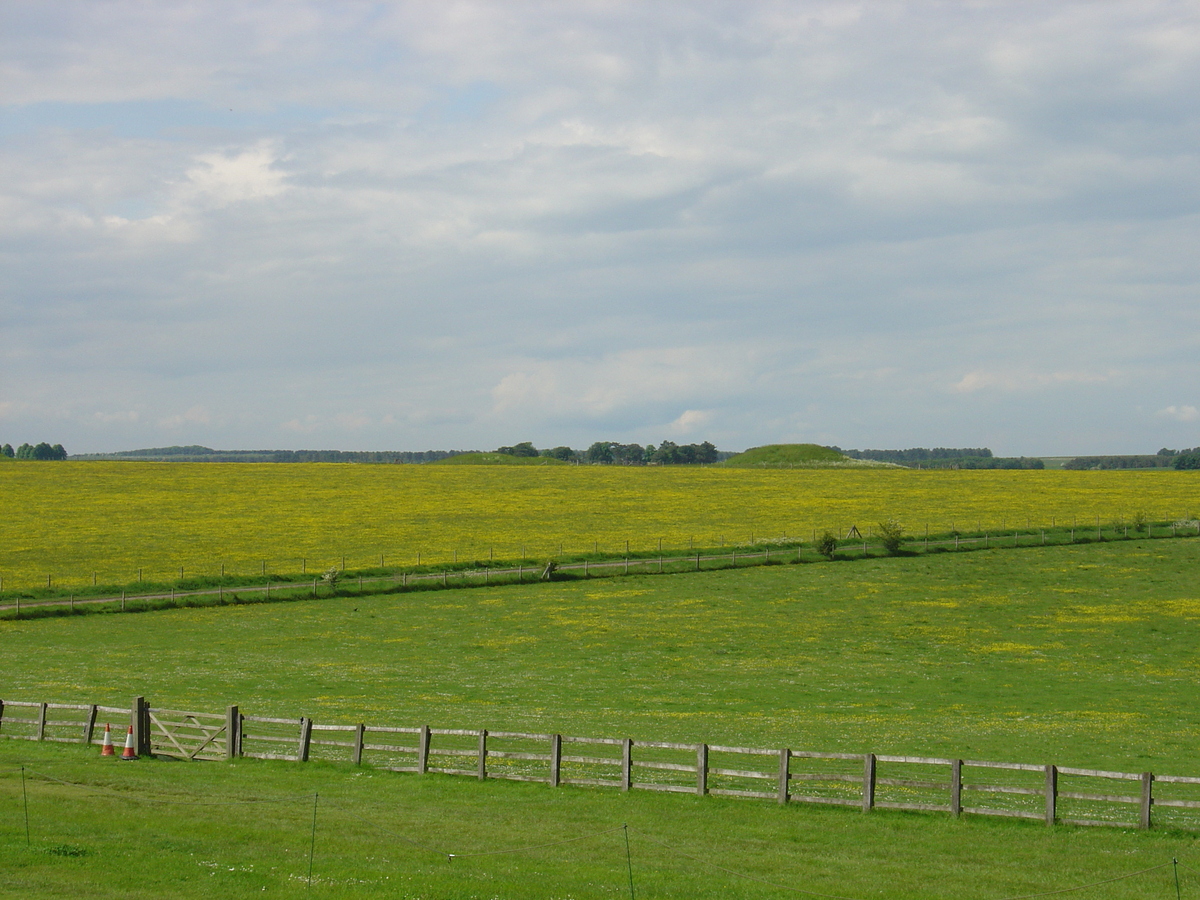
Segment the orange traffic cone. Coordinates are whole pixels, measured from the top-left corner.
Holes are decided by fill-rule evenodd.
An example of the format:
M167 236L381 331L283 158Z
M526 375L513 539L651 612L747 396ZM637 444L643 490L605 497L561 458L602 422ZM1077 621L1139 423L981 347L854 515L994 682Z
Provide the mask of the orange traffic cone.
M110 725L106 723L103 739L101 756L115 756L115 752L111 736Z
M121 759L126 760L135 760L138 758L134 746L134 737L132 725L129 725L127 736Z

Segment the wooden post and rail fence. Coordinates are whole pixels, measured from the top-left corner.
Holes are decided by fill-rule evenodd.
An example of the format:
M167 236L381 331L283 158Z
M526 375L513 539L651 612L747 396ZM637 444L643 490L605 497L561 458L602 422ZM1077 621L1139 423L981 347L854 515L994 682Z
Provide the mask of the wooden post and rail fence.
M159 708L137 696L129 707L0 700L0 737L70 743L101 744L104 723L116 722L123 741L127 725L132 725L136 754L190 760L270 759L303 762L318 758L398 772L489 778L631 790L643 790L843 806L862 810L889 809L1022 818L1052 824L1150 829L1155 824L1200 831L1200 777L1119 772L1062 766L865 753L859 754L534 733L364 724L319 724L304 716L289 718L248 715L232 704L223 712L191 712Z

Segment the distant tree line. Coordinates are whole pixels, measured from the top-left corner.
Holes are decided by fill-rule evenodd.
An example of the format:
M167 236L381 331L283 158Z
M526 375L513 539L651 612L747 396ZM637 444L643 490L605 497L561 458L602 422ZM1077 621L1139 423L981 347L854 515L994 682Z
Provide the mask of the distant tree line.
M665 439L658 445L625 444L607 441L594 442L586 451L578 451L566 446L538 450L530 441L498 448L495 452L520 457L550 457L576 463L616 465L691 465L713 464L732 454L719 452L714 445L707 441L697 444L680 445Z
M1077 457L1063 464L1063 468L1068 470L1121 469L1170 468L1173 463L1173 456L1154 455L1125 455L1091 456Z
M1038 458L1017 457L1013 458L995 457L989 448L912 448L901 450L842 450L836 446L831 448L843 453L850 458L886 462L909 467L971 469L1044 469L1044 462Z
M989 448L912 448L901 450L845 450L835 446L830 448L852 458L888 462L904 465L919 462L941 462L965 458L980 459L989 459L994 456Z
M1172 468L1179 470L1189 470L1200 469L1200 448L1177 450L1163 448L1153 455L1118 455L1077 457L1064 464L1062 468L1074 470Z
M402 451L278 450L244 451L222 451L198 445L188 445L115 452L111 454L92 454L76 458L97 459L163 460L197 462L346 462L369 463L421 463L439 460L465 452L456 450Z
M0 454L7 458L39 460L63 460L67 459L67 453L61 444L51 445L45 442L41 442L36 445L25 443L21 444L15 451L11 445L7 443L0 447Z

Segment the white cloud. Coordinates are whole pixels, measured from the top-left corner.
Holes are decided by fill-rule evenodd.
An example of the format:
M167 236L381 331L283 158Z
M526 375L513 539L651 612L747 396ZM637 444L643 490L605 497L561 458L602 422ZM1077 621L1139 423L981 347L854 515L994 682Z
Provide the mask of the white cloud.
M967 374L951 387L958 393L971 393L988 390L1011 392L1033 391L1042 388L1066 385L1088 385L1103 384L1116 378L1120 374L1112 371L1106 373L1079 371L1042 372L1013 370L1009 371L974 371Z
M1157 415L1165 418L1169 418L1179 422L1192 422L1200 419L1200 412L1195 406L1187 405L1171 405L1158 411Z
M673 433L684 435L692 435L700 432L711 424L714 418L713 411L709 410L686 410L674 421L666 427Z
M284 173L275 167L278 160L269 143L264 141L252 147L230 155L225 153L205 154L198 157L197 164L186 172L186 181L177 189L178 201L185 205L199 203L209 206L226 206L238 202L275 196L287 190Z

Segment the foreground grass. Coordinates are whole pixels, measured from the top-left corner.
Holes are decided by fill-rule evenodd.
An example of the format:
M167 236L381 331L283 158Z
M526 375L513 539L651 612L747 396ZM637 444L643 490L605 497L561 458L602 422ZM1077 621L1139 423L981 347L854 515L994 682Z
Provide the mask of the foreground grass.
M630 896L630 868L637 898L771 898L815 894L886 900L971 897L991 900L1073 888L1160 867L1151 872L1079 893L1090 900L1175 896L1171 859L1179 859L1181 897L1200 897L1198 838L1192 834L1042 827L1031 823L743 803L710 799L397 774L330 764L241 761L230 764L100 760L93 750L0 741L0 893L34 899L70 896L102 898L292 897L499 898L601 898Z
M912 534L1007 527L1128 522L1139 512L1158 522L1190 517L1200 510L1200 478L1197 473L1168 471L918 471L903 469L775 469L560 466L407 466L328 464L97 462L60 462L49 465L0 466L4 513L0 520L0 577L6 590L52 586L73 590L94 584L124 586L136 581L163 582L221 574L318 573L343 562L350 568L447 562L454 559L539 558L584 552L610 553L670 548L731 545L759 538L799 537L807 541L827 528L842 536L853 523L865 529L885 519L897 519Z
M1195 591L1200 541L1180 540L1034 548L560 583L104 616L0 622L3 699L124 704L139 693L161 707L218 711L235 702L248 714L313 717L319 722L441 726L721 743L745 746L935 755L1199 775L1200 709L1194 701L1200 670L1200 602Z

